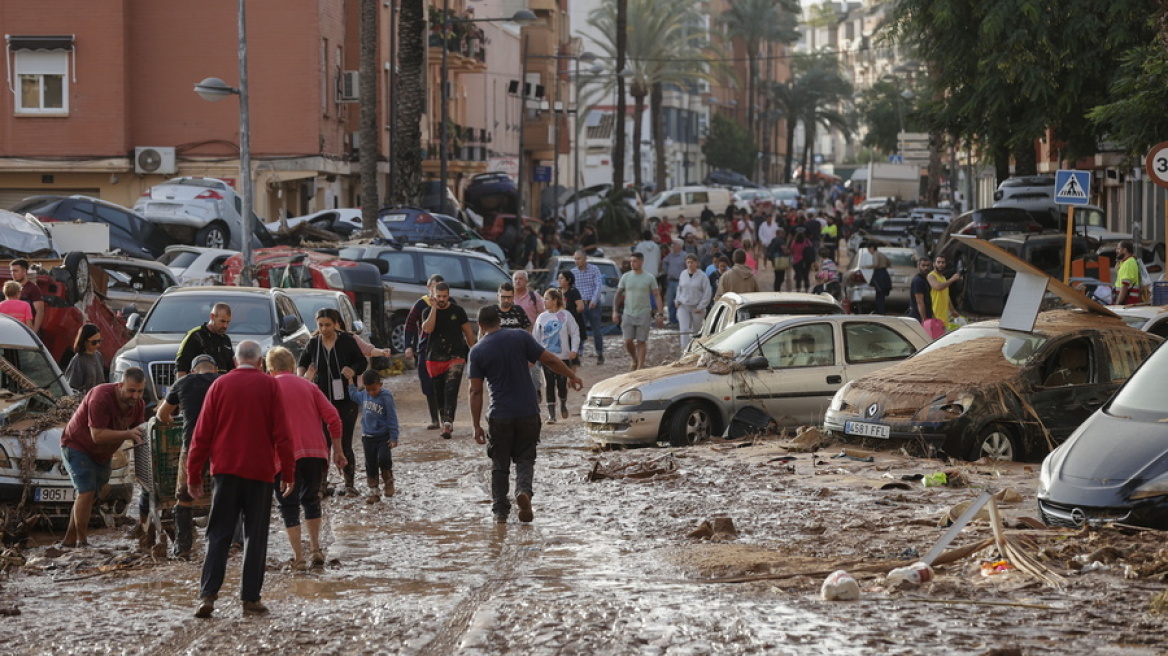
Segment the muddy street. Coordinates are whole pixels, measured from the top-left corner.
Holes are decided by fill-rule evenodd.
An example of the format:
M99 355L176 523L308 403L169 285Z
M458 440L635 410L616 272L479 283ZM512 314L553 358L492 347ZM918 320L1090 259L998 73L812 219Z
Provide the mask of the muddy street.
M0 618L7 630L6 653L248 653L539 654L929 654L1045 653L1156 654L1167 650L1163 596L1168 559L1161 532L1053 530L1028 526L1024 518L1036 516L1033 494L1038 465L947 465L886 450L873 453L873 462L835 457L843 445L825 444L813 452L787 450L780 435L676 449L591 450L578 415L546 427L536 469L535 522L496 525L490 515L489 460L471 437L468 408L463 401L452 441L426 430L426 405L412 374L387 380L403 422L401 446L394 451L397 496L368 505L363 497L326 499L323 535L328 563L323 571L293 572L288 565L291 552L275 511L263 597L271 614L245 618L238 603L239 555L234 555L214 618L194 619L202 546L193 562L143 558L124 529L95 530L86 549L56 553L48 533L23 552L28 564L11 568L0 592L0 606L19 608L19 615ZM1027 553L1064 578L1060 589L1015 570L982 577L982 560L998 560L992 546L936 568L934 579L913 590L887 590L882 575L925 554L943 534L939 518L986 487L999 491L1004 522ZM828 572L850 570L862 588L858 602L823 601L818 593ZM586 356L582 375L586 386L628 368L628 359L611 337L604 368ZM952 547L975 545L993 535L987 521L975 521L957 536ZM676 337L654 335L649 359L656 364L676 352ZM947 470L950 486L928 487L901 477ZM569 408L577 411L584 395L573 394Z

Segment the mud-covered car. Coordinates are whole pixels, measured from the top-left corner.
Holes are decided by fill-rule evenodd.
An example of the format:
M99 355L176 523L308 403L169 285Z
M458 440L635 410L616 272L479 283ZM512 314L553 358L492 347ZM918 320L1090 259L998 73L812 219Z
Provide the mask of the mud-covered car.
M685 446L713 436L722 435L737 413L768 416L779 426L818 425L835 391L849 379L868 374L910 356L930 340L918 322L904 317L827 315L768 317L739 322L708 339L701 351L689 354L670 365L648 368L603 380L592 387L580 412L592 441L602 444L652 444L664 440L675 446Z
M748 293L726 292L715 302L707 313L705 319L687 349L687 354L701 350L698 342L722 331L738 322L759 317L789 315L819 315L844 314L844 309L834 297L826 293L815 294L799 292L754 292Z
M77 495L61 458L60 437L78 402L48 351L30 329L11 317L0 313L0 505L42 515L55 520L66 520ZM132 496L132 474L127 450L117 451L111 463L112 471L108 486L98 493L98 509L121 513Z
M825 415L824 429L845 437L909 440L956 458L973 461L983 458L1014 460L1039 458L1064 440L1114 393L1162 339L1127 326L1117 318L1078 311L1060 310L1040 314L1031 332L1002 329L996 320L971 324L940 338L912 358L870 375L855 379L837 393Z
M1050 525L1072 527L1105 522L1117 522L1168 529L1168 422L1168 399L1163 392L1163 375L1168 362L1168 349L1161 347L1151 355L1107 404L1095 413L1064 443L1047 456L1041 469L1037 498L1043 521Z

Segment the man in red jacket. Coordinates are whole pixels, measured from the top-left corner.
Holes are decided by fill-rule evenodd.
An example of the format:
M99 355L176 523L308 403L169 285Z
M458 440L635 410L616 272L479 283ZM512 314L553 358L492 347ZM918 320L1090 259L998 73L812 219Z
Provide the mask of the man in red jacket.
M281 472L281 496L288 496L295 487L295 463L290 434L277 381L260 370L262 351L257 341L245 340L238 345L235 356L236 368L216 380L208 390L187 457L188 488L193 498L202 496L202 470L209 457L215 482L206 535L207 545L201 580L200 601L195 617L210 618L224 577L235 522L242 515L245 539L240 595L244 613L267 613L261 597L266 560L273 485L278 461Z

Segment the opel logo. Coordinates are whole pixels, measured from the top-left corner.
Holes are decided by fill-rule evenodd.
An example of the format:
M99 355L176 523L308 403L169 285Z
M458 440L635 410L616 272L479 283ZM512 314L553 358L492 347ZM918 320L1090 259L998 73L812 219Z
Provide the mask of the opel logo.
M867 407L865 414L867 418L872 418L876 416L879 411L879 406L876 402Z
M1079 527L1083 526L1086 520L1086 513L1080 508L1074 508L1070 514L1071 519L1075 526Z

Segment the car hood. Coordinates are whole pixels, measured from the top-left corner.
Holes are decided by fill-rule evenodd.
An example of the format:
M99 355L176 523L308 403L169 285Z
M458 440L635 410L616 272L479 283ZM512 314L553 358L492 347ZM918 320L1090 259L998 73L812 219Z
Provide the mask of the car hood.
M1050 470L1056 480L1072 486L1109 487L1113 486L1134 487L1168 472L1168 424L1154 421L1139 421L1098 411L1082 424L1067 442L1051 454Z
M671 397L681 391L698 391L712 379L723 377L714 375L706 368L698 365L698 357L685 358L669 365L648 368L615 376L599 382L593 386L589 392L588 397L604 397L617 398L621 393L639 387L645 400Z
M160 333L146 334L138 333L134 338L127 342L117 354L114 359L125 359L140 365L151 362L162 361L173 361L185 334L173 333ZM258 335L230 334L233 346L243 340L248 339L257 341L265 352L273 345L275 339L270 335Z
M29 217L4 210L0 210L0 249L9 250L17 254L33 256L54 252L50 238L38 220Z

